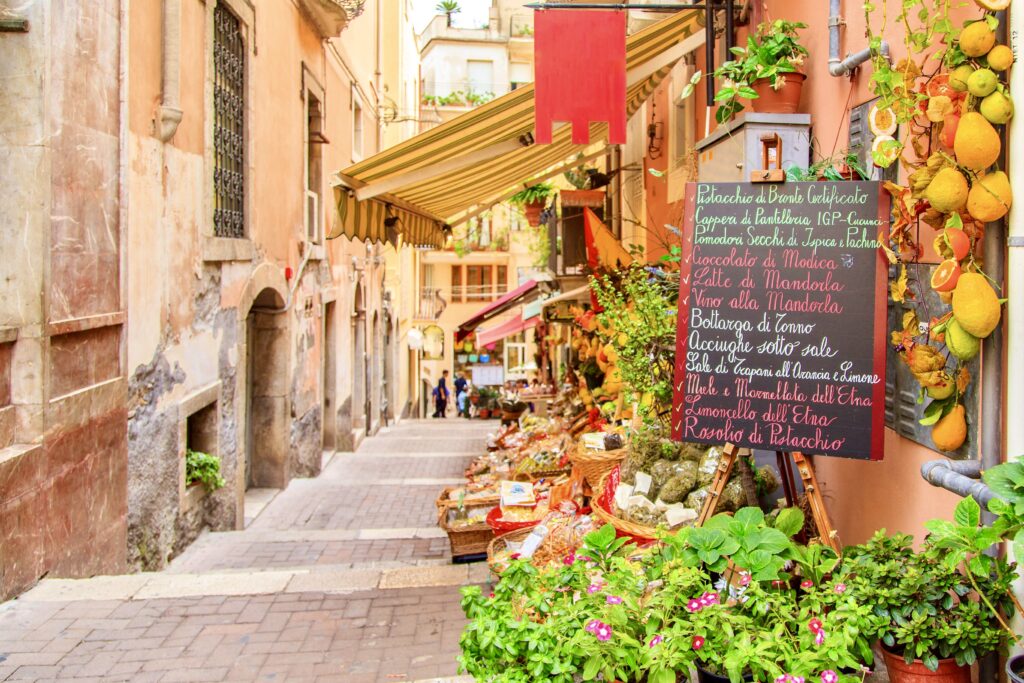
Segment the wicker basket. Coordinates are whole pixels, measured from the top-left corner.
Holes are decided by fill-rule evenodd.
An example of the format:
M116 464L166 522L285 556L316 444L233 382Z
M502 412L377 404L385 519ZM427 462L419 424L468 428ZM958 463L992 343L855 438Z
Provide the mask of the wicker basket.
M482 554L486 552L491 541L494 537L494 532L484 519L476 524L455 528L448 525L449 513L455 506L445 505L438 505L438 526L446 532L449 538L453 558L460 556ZM480 505L475 502L466 506L471 508L482 507L492 508L494 503L487 503Z
M493 496L480 497L469 499L465 499L462 505L471 507L486 506L493 506L498 505L501 496L495 495ZM449 498L449 494L459 486L450 486L444 488L435 503L439 510L442 508L458 507L459 502Z
M570 451L569 459L576 468L580 470L589 485L596 490L602 478L625 459L628 453L627 448L604 451L592 450L578 447Z
M614 467L607 470L600 478L594 492L591 505L593 514L604 523L610 524L620 533L631 537L638 542L648 541L657 538L657 528L642 525L616 517L609 511L604 509L599 502L604 495L605 485L608 477Z
M500 576L502 569L498 567L495 561L496 554L505 548L508 541L519 542L525 540L533 531L533 527L510 532L494 538L489 544L487 550L487 558L488 564L491 570L496 576Z

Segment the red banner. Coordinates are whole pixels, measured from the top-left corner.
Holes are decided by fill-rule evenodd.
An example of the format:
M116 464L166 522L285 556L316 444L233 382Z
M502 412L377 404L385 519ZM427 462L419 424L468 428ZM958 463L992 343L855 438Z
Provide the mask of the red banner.
M534 21L535 79L535 141L540 144L552 143L553 122L558 121L572 123L572 143L589 144L591 122L608 122L609 144L626 144L626 12L598 10L537 10Z

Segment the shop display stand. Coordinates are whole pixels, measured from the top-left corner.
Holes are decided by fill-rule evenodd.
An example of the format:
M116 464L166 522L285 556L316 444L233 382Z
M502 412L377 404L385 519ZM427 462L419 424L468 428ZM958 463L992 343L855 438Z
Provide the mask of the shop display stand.
M831 524L817 480L813 465L808 457L798 451L789 453L777 451L780 474L783 480L783 485L789 507L798 504L795 483L789 464L790 458L795 464L803 485L818 536L810 541L829 546L839 554L840 550L837 535ZM727 443L717 469L708 494L695 525L702 526L714 515L718 502L734 468L737 458L749 455L748 449L742 449L744 453L735 444Z

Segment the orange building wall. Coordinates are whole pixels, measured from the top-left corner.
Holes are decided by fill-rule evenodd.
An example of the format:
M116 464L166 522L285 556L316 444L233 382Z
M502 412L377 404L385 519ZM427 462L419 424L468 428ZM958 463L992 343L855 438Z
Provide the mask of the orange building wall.
M920 466L926 461L943 457L938 453L903 438L887 429L884 461L864 462L835 458L816 458L816 469L833 522L844 544L858 543L868 539L876 529L912 533L920 539L924 534L924 521L936 517L948 517L959 500L957 496L926 483L920 475ZM808 78L804 86L800 111L810 113L818 158L842 151L847 147L849 109L874 98L869 89L870 66L861 69L852 77L832 77L828 70L828 3L818 0L766 0L762 5L763 18L802 21L812 27L802 31L802 39L810 54L806 67ZM666 185L645 172L647 210L645 218L649 230L660 231L665 223L677 225L686 208L680 203L667 203ZM864 11L861 3L843 2L841 10L847 25L841 35L841 57L866 47ZM697 139L702 139L705 128L706 99L703 81L696 90ZM668 110L668 84L662 84L653 95L657 122ZM905 54L897 27L891 26L885 37L890 43L894 60L900 60ZM667 158L645 159L645 167L664 170ZM648 239L648 258L657 258L661 252L655 240ZM702 48L697 53L697 68L707 72ZM740 28L736 42L742 44L749 29ZM977 14L968 8L964 17ZM720 64L723 58L718 48L717 59ZM671 133L665 119L666 136Z

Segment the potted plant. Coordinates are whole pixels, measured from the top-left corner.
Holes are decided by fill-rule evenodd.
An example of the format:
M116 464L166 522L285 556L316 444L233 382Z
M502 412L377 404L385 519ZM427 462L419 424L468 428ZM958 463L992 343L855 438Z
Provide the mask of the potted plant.
M791 181L857 181L870 179L870 175L856 154L846 151L820 160L805 169L792 165L786 168L786 180Z
M553 196L556 192L554 186L549 183L542 182L528 187L509 198L510 203L522 206L529 225L535 227L540 226L540 216L546 205L549 197Z
M911 536L904 534L887 536L880 530L868 543L848 548L844 556L844 564L851 572L851 586L884 620L876 632L891 680L901 683L926 677L930 680L969 683L970 666L979 658L1005 646L1007 633L998 615L986 605L1003 605L1010 580L993 573L980 573L989 562L975 562L973 570L962 571L955 555L928 538L920 552L913 551Z
M799 42L798 31L807 27L805 23L776 20L760 24L755 35L749 36L746 47L737 46L730 49L734 58L722 64L714 73L714 77L723 80L723 86L716 92L715 101L719 104L715 118L721 125L745 108L740 99L750 99L755 112L796 113L805 76L800 69L809 52ZM684 96L690 94L702 75L698 71L684 90Z

